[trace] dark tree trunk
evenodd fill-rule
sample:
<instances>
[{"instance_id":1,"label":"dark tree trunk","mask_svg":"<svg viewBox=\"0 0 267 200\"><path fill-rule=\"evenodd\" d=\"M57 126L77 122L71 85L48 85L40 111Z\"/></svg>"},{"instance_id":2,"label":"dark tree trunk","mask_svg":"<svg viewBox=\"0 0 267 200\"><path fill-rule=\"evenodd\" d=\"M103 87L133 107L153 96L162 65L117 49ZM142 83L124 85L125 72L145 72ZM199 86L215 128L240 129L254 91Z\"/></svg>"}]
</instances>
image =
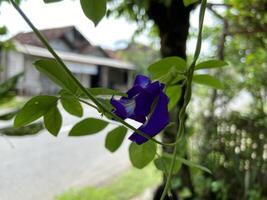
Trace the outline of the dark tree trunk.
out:
<instances>
[{"instance_id":1,"label":"dark tree trunk","mask_svg":"<svg viewBox=\"0 0 267 200\"><path fill-rule=\"evenodd\" d=\"M162 57L174 56L178 56L186 59L186 43L188 36L188 31L190 26L189 21L190 13L194 6L185 7L182 0L172 0L169 5L165 5L163 1L155 0L150 0L148 8L147 13L150 19L154 21L155 25L158 27L161 44L161 51ZM182 166L181 171L179 174L182 182L182 186L190 189L192 194L194 194L194 188L192 183L190 169L186 166ZM163 135L163 142L174 142L176 137L177 129L178 127L173 126L166 130ZM176 109L173 110L171 114L171 121L177 122L178 110L183 104L182 99L178 104ZM163 184L158 188L154 197L154 200L158 200L162 192L163 186L166 178L164 178ZM179 199L176 191L172 191L172 199ZM173 148L163 148L163 151L170 153L172 152ZM174 196L175 192L177 194Z\"/></svg>"},{"instance_id":2,"label":"dark tree trunk","mask_svg":"<svg viewBox=\"0 0 267 200\"><path fill-rule=\"evenodd\" d=\"M186 59L186 43L188 35L189 25L190 27L189 21L189 17L193 6L185 7L182 0L172 0L170 4L166 6L163 1L155 0L150 0L148 9L147 13L150 19L154 21L159 30L160 37L161 41L161 53L163 57L172 56L178 56Z\"/></svg>"}]
</instances>

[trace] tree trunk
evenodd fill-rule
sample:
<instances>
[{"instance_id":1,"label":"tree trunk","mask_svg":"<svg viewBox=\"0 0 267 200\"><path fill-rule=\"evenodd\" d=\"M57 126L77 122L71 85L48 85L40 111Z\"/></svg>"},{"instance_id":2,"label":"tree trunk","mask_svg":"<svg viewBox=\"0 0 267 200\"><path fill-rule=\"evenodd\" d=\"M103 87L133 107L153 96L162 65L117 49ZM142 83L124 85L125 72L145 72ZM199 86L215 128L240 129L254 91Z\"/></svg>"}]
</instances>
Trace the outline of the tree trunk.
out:
<instances>
[{"instance_id":1,"label":"tree trunk","mask_svg":"<svg viewBox=\"0 0 267 200\"><path fill-rule=\"evenodd\" d=\"M174 56L178 56L186 59L186 43L188 36L188 31L190 26L189 21L190 13L194 6L185 7L182 0L171 0L170 4L168 5L162 1L156 0L150 0L149 5L147 11L149 18L154 21L155 25L158 27L161 44L161 53L162 57ZM194 188L192 183L190 169L186 166L182 166L181 171L179 174L182 182L182 187L187 187L194 195ZM168 143L176 141L175 140L178 128L176 123L176 126L169 127L163 134L163 141ZM183 103L182 99L178 104L176 109L171 112L171 121L177 122L179 109ZM163 183L158 189L154 197L154 200L158 200L162 192L163 187L166 177L164 177ZM164 147L162 151L170 153L173 151L173 148L168 148ZM172 191L172 199L178 199L178 195L176 191ZM182 93L184 92L184 88L182 88ZM165 200L169 199L167 196Z\"/></svg>"}]
</instances>

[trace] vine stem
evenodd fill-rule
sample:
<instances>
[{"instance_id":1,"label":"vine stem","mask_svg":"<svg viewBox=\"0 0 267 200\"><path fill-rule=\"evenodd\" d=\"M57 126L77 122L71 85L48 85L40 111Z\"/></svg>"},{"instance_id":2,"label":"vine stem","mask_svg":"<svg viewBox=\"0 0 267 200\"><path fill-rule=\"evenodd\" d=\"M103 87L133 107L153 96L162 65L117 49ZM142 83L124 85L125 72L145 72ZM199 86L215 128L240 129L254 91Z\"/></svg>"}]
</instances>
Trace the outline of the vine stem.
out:
<instances>
[{"instance_id":1,"label":"vine stem","mask_svg":"<svg viewBox=\"0 0 267 200\"><path fill-rule=\"evenodd\" d=\"M186 87L183 106L182 106L178 116L179 120L179 126L178 131L176 137L176 143L182 135L184 135L186 109L191 99L192 91L192 82L195 66L197 61L200 54L202 42L202 35L203 25L206 7L207 0L202 0L201 2L201 6L199 16L199 28L197 42L193 60L188 70L187 75ZM177 153L177 149L178 145L176 144L174 147L171 164L168 174L165 186L162 194L160 200L164 200L168 192L171 185L171 181L175 163L176 161Z\"/></svg>"},{"instance_id":2,"label":"vine stem","mask_svg":"<svg viewBox=\"0 0 267 200\"><path fill-rule=\"evenodd\" d=\"M58 55L51 46L46 39L42 34L34 25L31 21L15 2L14 0L9 0L13 6L34 32L38 38L47 49L53 56L58 63L62 66L64 70L70 77L81 91L97 106L99 112L104 114L107 113L114 119L118 121L125 126L133 131L149 140L150 140L160 145L165 146L175 146L175 143L164 143L157 140L149 136L128 123L113 113L108 109L89 92L75 77L65 64L64 62ZM91 106L89 103L86 104Z\"/></svg>"}]
</instances>

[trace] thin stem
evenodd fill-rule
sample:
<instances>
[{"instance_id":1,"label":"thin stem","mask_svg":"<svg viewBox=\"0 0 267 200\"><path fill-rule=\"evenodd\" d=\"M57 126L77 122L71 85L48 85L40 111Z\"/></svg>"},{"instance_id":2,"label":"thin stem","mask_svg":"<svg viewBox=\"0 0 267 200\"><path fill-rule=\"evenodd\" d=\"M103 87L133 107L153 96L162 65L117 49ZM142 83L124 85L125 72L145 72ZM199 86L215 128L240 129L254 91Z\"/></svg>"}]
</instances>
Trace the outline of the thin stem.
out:
<instances>
[{"instance_id":1,"label":"thin stem","mask_svg":"<svg viewBox=\"0 0 267 200\"><path fill-rule=\"evenodd\" d=\"M43 35L40 32L33 24L30 20L14 1L15 0L10 0L10 1L13 6L27 23L29 25L36 35L47 49L53 56L57 62L61 65L66 72L75 83L82 92L98 107L98 111L99 111L104 114L107 113L112 116L112 118L118 121L124 125L138 134L158 144L165 146L173 146L176 144L174 143L163 143L159 141L158 141L139 130L134 127L126 122L122 119L113 113L108 110L105 106L104 107L100 101L99 101L85 88L82 85L75 77L65 64L62 59L61 59L50 45Z\"/></svg>"},{"instance_id":2,"label":"thin stem","mask_svg":"<svg viewBox=\"0 0 267 200\"><path fill-rule=\"evenodd\" d=\"M185 119L186 109L190 101L192 93L192 82L194 71L195 65L198 58L201 50L202 40L202 32L205 13L206 5L206 1L208 0L202 0L201 5L199 17L199 28L197 42L193 60L188 70L188 76L186 84L186 88L184 98L184 103L179 113L179 126L176 138L176 141L178 141L180 137L184 135ZM178 145L175 145L172 157L172 160L165 186L162 194L160 200L164 200L164 199L168 192L171 184L172 174L174 169L175 161L176 163L177 151Z\"/></svg>"},{"instance_id":3,"label":"thin stem","mask_svg":"<svg viewBox=\"0 0 267 200\"><path fill-rule=\"evenodd\" d=\"M79 101L85 104L94 108L98 111L98 107L80 98L78 98Z\"/></svg>"}]
</instances>

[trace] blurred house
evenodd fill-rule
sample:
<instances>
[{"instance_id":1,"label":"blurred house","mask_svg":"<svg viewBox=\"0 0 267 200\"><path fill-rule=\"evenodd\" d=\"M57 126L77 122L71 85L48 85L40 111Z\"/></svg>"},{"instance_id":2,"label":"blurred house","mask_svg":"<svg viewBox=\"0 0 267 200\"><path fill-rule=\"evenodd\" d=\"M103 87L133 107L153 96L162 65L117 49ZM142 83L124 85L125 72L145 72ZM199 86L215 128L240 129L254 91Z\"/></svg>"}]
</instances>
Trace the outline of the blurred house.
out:
<instances>
[{"instance_id":1,"label":"blurred house","mask_svg":"<svg viewBox=\"0 0 267 200\"><path fill-rule=\"evenodd\" d=\"M97 46L93 46L75 27L71 26L70 27L56 28L43 30L41 31L45 36L51 45L57 52L69 68L85 87L106 87L123 90L132 82L132 73L135 69L135 65L120 60L112 55L109 51L105 50ZM43 75L38 72L32 64L36 60L42 58L53 58L38 39L32 31L27 33L19 33L11 39L16 46L16 50L1 52L0 57L0 63L4 70L0 74L0 80L2 81L14 75L24 71L24 77L21 79L17 89L20 94L29 95L34 95L42 93L47 94L51 94L56 93L59 89L56 85L49 80Z\"/></svg>"}]
</instances>

